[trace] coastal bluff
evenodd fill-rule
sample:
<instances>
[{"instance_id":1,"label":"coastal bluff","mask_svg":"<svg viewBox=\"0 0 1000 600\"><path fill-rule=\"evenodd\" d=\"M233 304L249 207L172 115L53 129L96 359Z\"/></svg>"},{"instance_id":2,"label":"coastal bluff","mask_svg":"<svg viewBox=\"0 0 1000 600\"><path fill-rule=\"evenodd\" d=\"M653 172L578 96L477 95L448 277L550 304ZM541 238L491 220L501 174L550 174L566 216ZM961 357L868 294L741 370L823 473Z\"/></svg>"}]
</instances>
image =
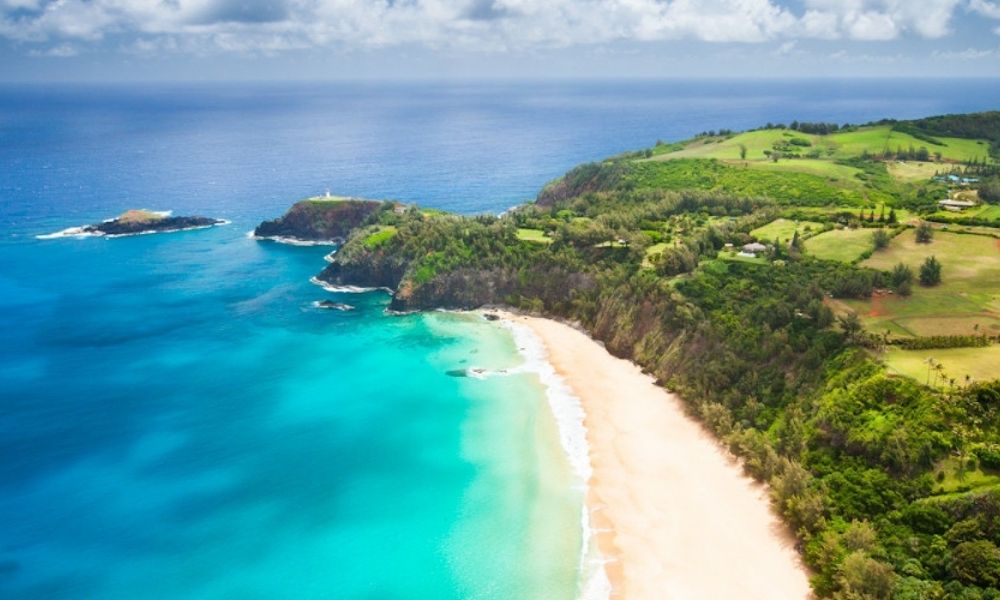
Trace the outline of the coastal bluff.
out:
<instances>
[{"instance_id":1,"label":"coastal bluff","mask_svg":"<svg viewBox=\"0 0 1000 600\"><path fill-rule=\"evenodd\" d=\"M379 212L385 210L394 210L398 205L392 202L326 195L296 202L282 217L260 223L253 232L254 238L292 243L337 244L343 243L352 231L366 223Z\"/></svg>"}]
</instances>

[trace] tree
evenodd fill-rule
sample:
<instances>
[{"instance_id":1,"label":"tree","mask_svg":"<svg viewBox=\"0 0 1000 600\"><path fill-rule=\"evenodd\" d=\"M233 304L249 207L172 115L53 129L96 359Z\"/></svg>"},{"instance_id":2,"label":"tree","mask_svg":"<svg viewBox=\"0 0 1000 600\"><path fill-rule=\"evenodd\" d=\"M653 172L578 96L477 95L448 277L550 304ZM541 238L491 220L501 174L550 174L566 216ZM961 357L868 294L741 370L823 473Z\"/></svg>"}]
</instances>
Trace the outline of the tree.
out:
<instances>
[{"instance_id":1,"label":"tree","mask_svg":"<svg viewBox=\"0 0 1000 600\"><path fill-rule=\"evenodd\" d=\"M913 279L913 273L909 266L903 263L898 263L893 269L890 274L890 279L891 283L895 288L905 283L912 283Z\"/></svg>"},{"instance_id":2,"label":"tree","mask_svg":"<svg viewBox=\"0 0 1000 600\"><path fill-rule=\"evenodd\" d=\"M898 223L898 219L895 211L894 208L890 210L888 218L888 223L890 224L894 224Z\"/></svg>"},{"instance_id":3,"label":"tree","mask_svg":"<svg viewBox=\"0 0 1000 600\"><path fill-rule=\"evenodd\" d=\"M917 227L915 233L917 243L931 243L933 236L933 230L929 223L922 221Z\"/></svg>"},{"instance_id":4,"label":"tree","mask_svg":"<svg viewBox=\"0 0 1000 600\"><path fill-rule=\"evenodd\" d=\"M801 254L804 250L804 243L797 230L796 230L790 243L790 248L793 252L797 254Z\"/></svg>"},{"instance_id":5,"label":"tree","mask_svg":"<svg viewBox=\"0 0 1000 600\"><path fill-rule=\"evenodd\" d=\"M891 567L870 557L861 551L856 551L847 555L841 566L838 582L841 588L841 593L834 596L835 598L854 599L888 600L892 595L896 580L896 576Z\"/></svg>"},{"instance_id":6,"label":"tree","mask_svg":"<svg viewBox=\"0 0 1000 600\"><path fill-rule=\"evenodd\" d=\"M875 230L872 236L873 243L875 251L884 249L890 244L890 237L884 229L880 228Z\"/></svg>"},{"instance_id":7,"label":"tree","mask_svg":"<svg viewBox=\"0 0 1000 600\"><path fill-rule=\"evenodd\" d=\"M852 311L838 318L841 328L849 340L854 341L860 334L863 328L860 318L856 312Z\"/></svg>"},{"instance_id":8,"label":"tree","mask_svg":"<svg viewBox=\"0 0 1000 600\"><path fill-rule=\"evenodd\" d=\"M985 202L993 204L1000 204L1000 176L992 176L984 179L980 184L978 191L979 198Z\"/></svg>"},{"instance_id":9,"label":"tree","mask_svg":"<svg viewBox=\"0 0 1000 600\"><path fill-rule=\"evenodd\" d=\"M1000 584L1000 548L988 540L978 540L959 543L952 552L950 568L951 574L957 579L966 583L988 587L994 587Z\"/></svg>"},{"instance_id":10,"label":"tree","mask_svg":"<svg viewBox=\"0 0 1000 600\"><path fill-rule=\"evenodd\" d=\"M927 286L933 286L938 285L941 281L941 275L942 267L940 262L932 255L926 259L920 269L919 280L922 285Z\"/></svg>"},{"instance_id":11,"label":"tree","mask_svg":"<svg viewBox=\"0 0 1000 600\"><path fill-rule=\"evenodd\" d=\"M741 160L745 160L747 155L747 149L746 145L741 143L739 146L740 156Z\"/></svg>"}]
</instances>

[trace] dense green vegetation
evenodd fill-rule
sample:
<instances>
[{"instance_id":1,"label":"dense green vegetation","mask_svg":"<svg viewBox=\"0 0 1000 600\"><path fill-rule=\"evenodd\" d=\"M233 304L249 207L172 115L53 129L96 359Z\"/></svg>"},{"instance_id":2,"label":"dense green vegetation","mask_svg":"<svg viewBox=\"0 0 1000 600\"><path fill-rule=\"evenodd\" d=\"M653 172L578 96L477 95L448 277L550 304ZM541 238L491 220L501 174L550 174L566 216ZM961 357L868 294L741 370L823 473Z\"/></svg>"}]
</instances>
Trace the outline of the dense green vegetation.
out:
<instances>
[{"instance_id":1,"label":"dense green vegetation","mask_svg":"<svg viewBox=\"0 0 1000 600\"><path fill-rule=\"evenodd\" d=\"M996 238L931 230L930 243L917 243L911 218L925 209L919 199L940 189L898 183L877 158L838 159L854 181L797 171L745 167L717 158L658 159L693 147L682 142L579 167L544 189L537 202L501 216L461 217L410 211L381 210L352 235L320 277L331 282L394 287L392 309L461 308L498 304L577 321L614 354L633 359L684 399L689 409L741 459L747 473L769 485L776 506L796 534L819 596L848 599L1000 598L1000 383L989 313L997 309L1000 253ZM770 127L740 143L780 136L790 149L823 146L815 137L838 135L837 153L873 134L871 129L795 123L793 128ZM935 125L880 124L876 134L965 147L943 138L966 134L955 121ZM919 286L920 268L932 254L940 262L939 284ZM695 143L705 145L740 137L727 131L703 136ZM750 256L738 251L755 240L765 243ZM970 307L965 313L931 312L954 305ZM975 319L950 332L953 317ZM890 301L897 317L876 316Z\"/></svg>"}]
</instances>

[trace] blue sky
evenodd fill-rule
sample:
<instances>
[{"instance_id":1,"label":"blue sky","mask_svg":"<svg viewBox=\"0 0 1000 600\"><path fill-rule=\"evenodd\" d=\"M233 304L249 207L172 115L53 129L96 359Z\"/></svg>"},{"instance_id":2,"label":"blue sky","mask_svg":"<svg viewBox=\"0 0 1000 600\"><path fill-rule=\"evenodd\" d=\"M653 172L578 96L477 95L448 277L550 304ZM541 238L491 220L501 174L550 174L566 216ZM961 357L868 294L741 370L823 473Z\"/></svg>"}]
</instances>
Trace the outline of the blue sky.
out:
<instances>
[{"instance_id":1,"label":"blue sky","mask_svg":"<svg viewBox=\"0 0 1000 600\"><path fill-rule=\"evenodd\" d=\"M466 78L703 77L1000 76L1000 0L231 0L0 0L0 80L201 80Z\"/></svg>"}]
</instances>

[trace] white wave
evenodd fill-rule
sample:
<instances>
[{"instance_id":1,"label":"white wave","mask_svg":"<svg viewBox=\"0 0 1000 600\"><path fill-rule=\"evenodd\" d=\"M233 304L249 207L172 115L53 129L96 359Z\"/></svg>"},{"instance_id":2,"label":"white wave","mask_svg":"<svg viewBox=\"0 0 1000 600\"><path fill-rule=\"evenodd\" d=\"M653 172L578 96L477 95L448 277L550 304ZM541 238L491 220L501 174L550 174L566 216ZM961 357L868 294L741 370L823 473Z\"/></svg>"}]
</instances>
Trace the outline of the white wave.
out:
<instances>
[{"instance_id":1,"label":"white wave","mask_svg":"<svg viewBox=\"0 0 1000 600\"><path fill-rule=\"evenodd\" d=\"M582 404L549 361L544 344L529 327L506 319L500 319L500 323L511 331L517 348L525 360L524 364L507 372L512 373L523 372L537 375L545 387L548 403L556 421L561 444L566 454L571 467L581 483L582 497L586 499L586 490L592 475L592 468L584 421L585 415ZM596 533L591 526L589 511L585 501L581 511L581 522L583 541L579 562L581 574L579 600L609 600L611 592L611 585L604 565L607 561L600 554L597 544Z\"/></svg>"},{"instance_id":2,"label":"white wave","mask_svg":"<svg viewBox=\"0 0 1000 600\"><path fill-rule=\"evenodd\" d=\"M314 276L308 281L323 288L324 290L335 293L364 293L376 291L383 291L392 295L392 290L385 287L366 287L347 285L334 285L319 279Z\"/></svg>"},{"instance_id":3,"label":"white wave","mask_svg":"<svg viewBox=\"0 0 1000 600\"><path fill-rule=\"evenodd\" d=\"M164 233L170 233L206 229L218 226L228 225L231 222L223 220L218 223L203 225L169 229L149 230L131 233L115 234L103 234L109 238L115 238Z\"/></svg>"},{"instance_id":4,"label":"white wave","mask_svg":"<svg viewBox=\"0 0 1000 600\"><path fill-rule=\"evenodd\" d=\"M36 235L36 239L43 240L55 239L68 237L80 239L90 237L99 237L104 235L104 233L99 231L87 231L85 226L78 226L64 229L53 233Z\"/></svg>"},{"instance_id":5,"label":"white wave","mask_svg":"<svg viewBox=\"0 0 1000 600\"><path fill-rule=\"evenodd\" d=\"M246 235L250 238L259 241L269 241L288 245L299 246L338 246L339 242L335 240L305 240L298 238L287 236L261 236L255 235L254 231L249 231Z\"/></svg>"},{"instance_id":6,"label":"white wave","mask_svg":"<svg viewBox=\"0 0 1000 600\"><path fill-rule=\"evenodd\" d=\"M80 239L90 237L102 237L113 238L128 237L140 235L145 235L205 229L217 226L230 225L231 221L225 220L221 220L216 223L205 225L168 229L150 230L131 233L113 234L109 234L96 230L88 230L89 225L79 226L67 228L53 233L36 235L36 239L44 240L64 238L68 237ZM172 211L157 211L154 213L165 217L171 216ZM106 223L115 219L110 219L102 221Z\"/></svg>"},{"instance_id":7,"label":"white wave","mask_svg":"<svg viewBox=\"0 0 1000 600\"><path fill-rule=\"evenodd\" d=\"M328 310L344 311L348 311L355 310L355 306L347 304L343 304L336 306L327 306L322 303L322 301L313 301L310 305L314 308Z\"/></svg>"},{"instance_id":8,"label":"white wave","mask_svg":"<svg viewBox=\"0 0 1000 600\"><path fill-rule=\"evenodd\" d=\"M336 248L329 253L325 255L324 256L324 260L329 263L333 263L335 259L335 254L337 253L338 249Z\"/></svg>"}]
</instances>

